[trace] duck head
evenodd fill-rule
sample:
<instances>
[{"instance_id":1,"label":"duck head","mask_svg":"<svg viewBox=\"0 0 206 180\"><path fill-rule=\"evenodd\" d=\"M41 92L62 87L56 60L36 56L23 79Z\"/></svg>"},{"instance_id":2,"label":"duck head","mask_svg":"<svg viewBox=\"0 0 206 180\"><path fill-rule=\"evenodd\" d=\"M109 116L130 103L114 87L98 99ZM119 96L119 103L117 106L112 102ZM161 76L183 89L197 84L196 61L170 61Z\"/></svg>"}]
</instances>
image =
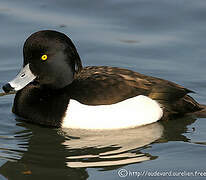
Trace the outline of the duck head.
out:
<instances>
[{"instance_id":1,"label":"duck head","mask_svg":"<svg viewBox=\"0 0 206 180\"><path fill-rule=\"evenodd\" d=\"M43 31L40 31L33 34L25 41L23 49L23 56L24 58L23 67L19 73L14 79L3 86L3 91L8 92L12 90L16 91L20 90L26 86L26 85L35 80L41 85L39 86L45 86L52 89L59 89L64 87L68 85L72 82L74 78L74 74L82 69L81 61L76 49L70 38L64 34L56 31L47 30Z\"/></svg>"}]
</instances>

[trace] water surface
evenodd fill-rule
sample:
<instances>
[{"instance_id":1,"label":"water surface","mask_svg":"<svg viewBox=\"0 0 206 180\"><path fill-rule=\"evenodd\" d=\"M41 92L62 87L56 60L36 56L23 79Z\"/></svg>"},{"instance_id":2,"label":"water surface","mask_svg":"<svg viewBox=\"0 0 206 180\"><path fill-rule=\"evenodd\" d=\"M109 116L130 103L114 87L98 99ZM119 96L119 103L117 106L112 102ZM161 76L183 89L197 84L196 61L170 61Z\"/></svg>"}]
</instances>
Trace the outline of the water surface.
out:
<instances>
[{"instance_id":1,"label":"water surface","mask_svg":"<svg viewBox=\"0 0 206 180\"><path fill-rule=\"evenodd\" d=\"M206 104L205 64L206 50L206 0L130 0L126 1L120 0L85 1L81 0L38 0L34 1L30 0L9 1L0 0L0 86L13 78L19 70L22 64L22 47L25 40L31 33L44 29L53 29L66 33L74 42L82 59L84 65L106 65L126 68L146 74L163 78L180 84L198 93L191 95L200 102ZM22 122L11 113L11 109L14 95L0 97L0 179L79 179L85 180L102 179L137 179L137 173L142 173L141 179L188 179L188 173L192 179L203 179L199 172L206 172L206 145L206 119L185 118L163 123L161 122L138 128L120 131L95 131L91 132L62 129L52 129ZM167 176L155 176L155 172L169 172L176 173L175 177Z\"/></svg>"}]
</instances>

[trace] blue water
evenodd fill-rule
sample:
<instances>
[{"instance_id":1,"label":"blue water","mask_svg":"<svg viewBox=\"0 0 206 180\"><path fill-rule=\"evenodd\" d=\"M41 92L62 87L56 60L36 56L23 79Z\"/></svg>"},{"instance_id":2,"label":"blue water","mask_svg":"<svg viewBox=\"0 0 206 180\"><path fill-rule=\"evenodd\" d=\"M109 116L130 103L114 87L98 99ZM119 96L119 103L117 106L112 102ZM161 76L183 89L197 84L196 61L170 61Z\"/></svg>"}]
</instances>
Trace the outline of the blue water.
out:
<instances>
[{"instance_id":1,"label":"blue water","mask_svg":"<svg viewBox=\"0 0 206 180\"><path fill-rule=\"evenodd\" d=\"M33 32L45 29L51 29L63 32L69 36L75 43L84 65L106 65L126 68L146 74L163 78L180 84L197 92L193 97L201 103L206 104L206 81L205 77L206 45L206 0L109 0L96 1L78 0L21 0L17 1L11 0L0 0L0 86L12 79L18 72L22 64L22 49L25 39ZM11 112L14 95L0 97L0 179L64 179L99 180L135 179L139 178L144 179L204 179L206 175L206 118L194 119L190 118L180 119L164 123L157 123L144 127L121 131L103 132L92 132L61 129L51 129L23 122L15 117Z\"/></svg>"}]
</instances>

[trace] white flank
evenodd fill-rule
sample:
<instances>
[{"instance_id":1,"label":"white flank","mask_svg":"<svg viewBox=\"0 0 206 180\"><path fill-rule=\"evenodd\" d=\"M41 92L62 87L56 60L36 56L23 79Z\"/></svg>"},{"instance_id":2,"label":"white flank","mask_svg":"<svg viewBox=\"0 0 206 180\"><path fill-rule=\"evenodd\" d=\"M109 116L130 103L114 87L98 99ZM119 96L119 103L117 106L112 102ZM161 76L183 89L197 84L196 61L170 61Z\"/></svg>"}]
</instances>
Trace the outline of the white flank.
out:
<instances>
[{"instance_id":1,"label":"white flank","mask_svg":"<svg viewBox=\"0 0 206 180\"><path fill-rule=\"evenodd\" d=\"M163 116L163 111L159 104L154 100L153 100L148 97L141 95L134 97L118 103L110 105L100 105L96 106L86 105L82 104L75 100L71 99L70 101L62 123L62 127L65 128L91 129L112 129L129 128L149 124L157 121Z\"/></svg>"}]
</instances>

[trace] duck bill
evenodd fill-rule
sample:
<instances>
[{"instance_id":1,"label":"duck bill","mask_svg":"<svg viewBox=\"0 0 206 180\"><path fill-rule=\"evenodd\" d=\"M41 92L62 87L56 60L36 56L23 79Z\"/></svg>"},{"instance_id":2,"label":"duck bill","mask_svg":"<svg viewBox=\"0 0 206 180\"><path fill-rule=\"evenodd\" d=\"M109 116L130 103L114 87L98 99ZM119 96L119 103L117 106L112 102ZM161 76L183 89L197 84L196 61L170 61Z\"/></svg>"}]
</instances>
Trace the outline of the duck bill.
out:
<instances>
[{"instance_id":1,"label":"duck bill","mask_svg":"<svg viewBox=\"0 0 206 180\"><path fill-rule=\"evenodd\" d=\"M31 71L28 63L26 66L24 66L16 77L16 78L9 82L3 86L3 90L7 93L11 91L16 91L20 90L26 86L28 84L33 81L36 77Z\"/></svg>"}]
</instances>

